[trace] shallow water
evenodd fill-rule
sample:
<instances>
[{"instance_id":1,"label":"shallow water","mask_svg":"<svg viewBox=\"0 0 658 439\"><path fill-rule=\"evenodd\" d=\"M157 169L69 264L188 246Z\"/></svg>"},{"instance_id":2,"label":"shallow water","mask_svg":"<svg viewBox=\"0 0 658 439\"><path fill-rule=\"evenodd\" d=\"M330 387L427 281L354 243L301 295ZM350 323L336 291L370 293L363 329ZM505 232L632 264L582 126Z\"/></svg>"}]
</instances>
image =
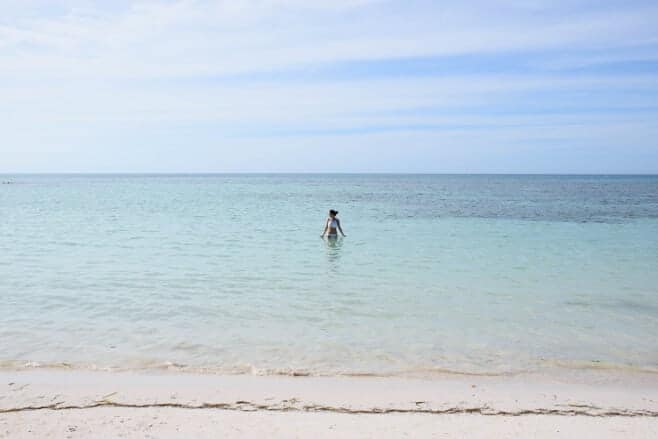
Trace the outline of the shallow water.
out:
<instances>
[{"instance_id":1,"label":"shallow water","mask_svg":"<svg viewBox=\"0 0 658 439\"><path fill-rule=\"evenodd\" d=\"M225 372L271 373L364 374L426 373L435 370L481 373L501 373L549 367L618 367L658 369L658 176L581 176L319 175L74 176L52 175L1 176L0 193L0 363L8 366L63 363L83 367L141 368L168 365ZM338 208L347 238L336 241L320 239L327 209Z\"/></svg>"}]
</instances>

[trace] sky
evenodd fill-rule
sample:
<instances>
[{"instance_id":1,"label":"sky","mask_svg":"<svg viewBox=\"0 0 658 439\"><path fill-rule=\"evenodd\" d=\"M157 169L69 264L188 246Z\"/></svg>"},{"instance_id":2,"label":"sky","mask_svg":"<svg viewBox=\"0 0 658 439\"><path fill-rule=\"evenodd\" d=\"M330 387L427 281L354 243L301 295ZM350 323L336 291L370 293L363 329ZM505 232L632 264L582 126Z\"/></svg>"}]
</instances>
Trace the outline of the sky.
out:
<instances>
[{"instance_id":1,"label":"sky","mask_svg":"<svg viewBox=\"0 0 658 439\"><path fill-rule=\"evenodd\" d=\"M29 172L370 172L489 173L658 173L658 1L522 0L460 1L292 0L170 1L78 1L0 0L0 173Z\"/></svg>"}]
</instances>

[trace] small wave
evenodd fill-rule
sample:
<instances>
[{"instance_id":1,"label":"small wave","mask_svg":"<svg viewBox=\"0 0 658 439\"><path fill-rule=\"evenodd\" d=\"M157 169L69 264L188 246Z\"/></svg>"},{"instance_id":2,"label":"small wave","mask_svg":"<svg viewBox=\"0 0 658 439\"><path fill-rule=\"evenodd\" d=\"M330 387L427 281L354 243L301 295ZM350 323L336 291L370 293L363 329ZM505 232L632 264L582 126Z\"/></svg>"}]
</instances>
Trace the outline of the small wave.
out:
<instances>
[{"instance_id":1,"label":"small wave","mask_svg":"<svg viewBox=\"0 0 658 439\"><path fill-rule=\"evenodd\" d=\"M658 374L658 366L645 366L625 364L615 363L597 360L585 361L573 360L543 359L539 368L554 368L570 370L591 370L612 371L616 371L634 373L643 373Z\"/></svg>"},{"instance_id":2,"label":"small wave","mask_svg":"<svg viewBox=\"0 0 658 439\"><path fill-rule=\"evenodd\" d=\"M40 369L55 369L114 372L164 372L198 374L227 375L317 377L407 378L430 379L448 376L483 377L509 377L534 373L541 373L560 370L565 371L612 371L628 373L658 374L658 367L618 364L599 361L590 361L548 360L544 359L532 367L492 371L438 367L424 367L383 371L333 370L324 370L305 368L276 368L258 367L248 364L228 366L194 366L170 361L146 363L137 365L100 365L87 363L20 361L16 360L0 361L0 370L18 371Z\"/></svg>"}]
</instances>

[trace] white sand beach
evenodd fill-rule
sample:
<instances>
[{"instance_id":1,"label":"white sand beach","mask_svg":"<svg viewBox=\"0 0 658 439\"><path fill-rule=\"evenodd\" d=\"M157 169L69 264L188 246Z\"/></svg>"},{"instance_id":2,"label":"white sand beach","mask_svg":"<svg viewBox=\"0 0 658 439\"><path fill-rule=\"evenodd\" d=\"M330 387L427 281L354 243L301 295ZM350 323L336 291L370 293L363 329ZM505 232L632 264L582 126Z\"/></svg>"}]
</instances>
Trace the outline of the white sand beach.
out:
<instances>
[{"instance_id":1,"label":"white sand beach","mask_svg":"<svg viewBox=\"0 0 658 439\"><path fill-rule=\"evenodd\" d=\"M451 438L530 437L545 438L560 437L643 438L658 437L658 375L612 371L588 371L568 374L497 376L448 375L433 379L374 377L332 377L230 376L177 373L96 372L91 371L39 369L0 372L0 438L64 437L69 438L109 437L143 438L148 437L433 437Z\"/></svg>"}]
</instances>

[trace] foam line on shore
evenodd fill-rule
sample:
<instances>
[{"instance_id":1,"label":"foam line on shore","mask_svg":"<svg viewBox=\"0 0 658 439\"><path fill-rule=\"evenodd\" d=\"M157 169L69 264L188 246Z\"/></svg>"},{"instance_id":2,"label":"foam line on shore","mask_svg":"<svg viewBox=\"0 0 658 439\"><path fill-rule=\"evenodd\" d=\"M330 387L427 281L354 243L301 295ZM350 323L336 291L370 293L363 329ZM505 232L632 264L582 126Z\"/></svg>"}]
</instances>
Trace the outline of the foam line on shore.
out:
<instances>
[{"instance_id":1,"label":"foam line on shore","mask_svg":"<svg viewBox=\"0 0 658 439\"><path fill-rule=\"evenodd\" d=\"M129 372L144 373L172 372L181 374L238 376L242 375L259 376L308 377L350 377L413 378L430 379L447 375L452 375L470 377L510 377L518 375L548 373L553 373L557 371L595 371L644 374L658 374L658 367L639 366L599 362L565 361L547 360L527 368L488 371L484 370L458 369L439 367L430 367L377 372L298 369L286 368L260 368L252 366L234 367L219 367L191 366L171 362L151 363L140 366L136 365L127 367L119 366L102 366L86 363L48 362L6 360L0 362L0 372L6 372L36 370L63 370L123 373Z\"/></svg>"}]
</instances>

